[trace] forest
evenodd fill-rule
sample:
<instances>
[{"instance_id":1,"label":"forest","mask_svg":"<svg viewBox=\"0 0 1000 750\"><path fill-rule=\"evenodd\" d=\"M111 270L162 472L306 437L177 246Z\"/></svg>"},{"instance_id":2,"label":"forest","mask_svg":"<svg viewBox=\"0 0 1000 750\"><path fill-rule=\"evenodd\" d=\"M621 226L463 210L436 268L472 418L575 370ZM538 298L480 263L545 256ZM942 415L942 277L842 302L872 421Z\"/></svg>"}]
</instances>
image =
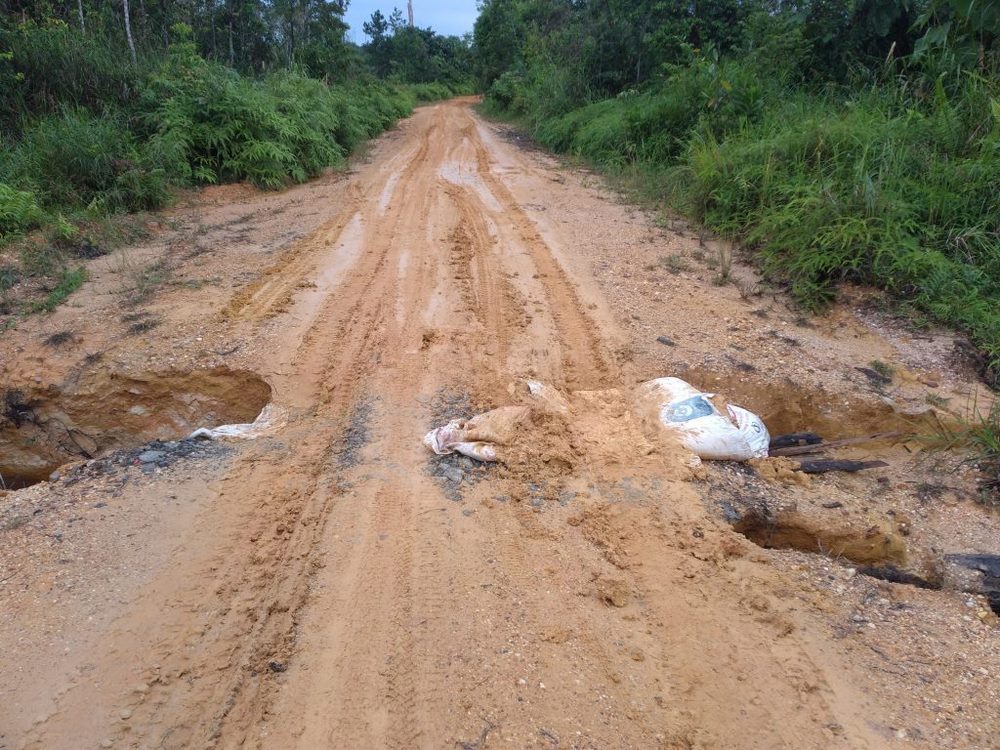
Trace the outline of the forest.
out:
<instances>
[{"instance_id":1,"label":"forest","mask_svg":"<svg viewBox=\"0 0 1000 750\"><path fill-rule=\"evenodd\" d=\"M346 41L345 3L326 0L84 0L57 3L47 0L2 0L0 12L0 241L9 249L0 265L0 305L9 306L6 291L25 277L41 279L51 290L40 307L50 310L85 280L81 262L140 232L142 223L121 220L125 213L163 208L178 188L231 181L248 181L265 188L277 188L319 175L325 168L342 166L351 152L411 111L415 104L474 91L469 41L405 24L400 12L374 13L365 25L366 43L359 46Z\"/></svg>"},{"instance_id":2,"label":"forest","mask_svg":"<svg viewBox=\"0 0 1000 750\"><path fill-rule=\"evenodd\" d=\"M676 0L577 2L559 0L485 0L475 28L474 46L488 113L517 120L548 148L577 157L622 179L643 196L740 245L807 309L823 309L844 281L887 289L901 312L918 325L939 320L969 331L984 357L984 368L996 384L1000 351L1000 92L998 81L1000 3L969 0Z\"/></svg>"}]
</instances>

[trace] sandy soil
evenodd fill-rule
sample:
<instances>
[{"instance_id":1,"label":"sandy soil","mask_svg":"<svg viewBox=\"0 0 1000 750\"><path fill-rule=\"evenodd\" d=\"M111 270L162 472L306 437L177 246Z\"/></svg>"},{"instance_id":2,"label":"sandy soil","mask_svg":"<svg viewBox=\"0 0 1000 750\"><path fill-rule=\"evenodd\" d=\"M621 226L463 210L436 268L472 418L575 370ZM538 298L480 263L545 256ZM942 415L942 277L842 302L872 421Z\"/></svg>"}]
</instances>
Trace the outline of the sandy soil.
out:
<instances>
[{"instance_id":1,"label":"sandy soil","mask_svg":"<svg viewBox=\"0 0 1000 750\"><path fill-rule=\"evenodd\" d=\"M989 400L954 349L958 337L943 330L913 334L876 309L864 291L821 318L804 319L737 261L734 284L714 284L723 247L623 202L586 171L569 169L473 114L470 100L425 107L378 141L354 170L274 195L239 187L213 189L164 216L153 240L90 262L90 282L57 311L4 333L0 369L7 425L0 444L40 475L74 458L48 481L0 497L0 748L765 748L1000 748L1000 626L984 600L940 571L944 553L1000 553L999 516L977 501L977 475L963 458L906 438L852 447L843 457L884 459L887 468L813 478L775 468L720 464L693 469L683 449L654 439L621 394L651 376L678 375L761 413L774 433L813 428L830 438L915 429L930 408L946 418ZM501 466L430 454L419 439L442 420L529 400L526 378L538 378L566 395L567 411L535 417ZM196 427L245 418L265 400L270 386L271 424L256 440L172 442ZM754 535L734 520L762 507L807 528L818 549L774 550L778 522ZM878 580L859 571L868 554L942 586L937 591ZM877 359L894 370L884 382L860 371ZM859 543L844 553L823 545L837 537Z\"/></svg>"}]
</instances>

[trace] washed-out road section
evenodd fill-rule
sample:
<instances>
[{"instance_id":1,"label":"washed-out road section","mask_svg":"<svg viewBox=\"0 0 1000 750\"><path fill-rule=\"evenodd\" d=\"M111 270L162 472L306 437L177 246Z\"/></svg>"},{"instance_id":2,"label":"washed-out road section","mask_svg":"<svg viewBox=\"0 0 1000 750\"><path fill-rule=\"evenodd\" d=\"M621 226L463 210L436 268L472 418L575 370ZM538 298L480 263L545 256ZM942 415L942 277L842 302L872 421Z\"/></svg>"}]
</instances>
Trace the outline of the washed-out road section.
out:
<instances>
[{"instance_id":1,"label":"washed-out road section","mask_svg":"<svg viewBox=\"0 0 1000 750\"><path fill-rule=\"evenodd\" d=\"M271 385L276 421L267 436L235 445L226 460L175 484L162 480L123 492L186 501L170 518L146 517L131 530L147 547L127 549L141 572L105 601L96 627L63 619L60 654L21 648L16 619L5 621L0 747L55 748L671 748L852 749L892 747L900 700L883 694L835 639L813 594L800 596L792 578L710 512L682 455L652 443L610 392L655 374L630 348L616 299L610 301L575 253L573 240L590 222L598 235L614 230L584 212L570 226L545 215L549 188L563 180L475 116L468 100L420 108L346 180L331 182L310 198L322 214L205 316L255 353L245 363ZM591 406L583 424L542 425L542 443L519 452L519 462L490 468L430 455L419 438L441 420L525 399L527 377L580 396ZM24 624L44 621L45 595L9 596ZM697 311L679 307L686 326Z\"/></svg>"}]
</instances>

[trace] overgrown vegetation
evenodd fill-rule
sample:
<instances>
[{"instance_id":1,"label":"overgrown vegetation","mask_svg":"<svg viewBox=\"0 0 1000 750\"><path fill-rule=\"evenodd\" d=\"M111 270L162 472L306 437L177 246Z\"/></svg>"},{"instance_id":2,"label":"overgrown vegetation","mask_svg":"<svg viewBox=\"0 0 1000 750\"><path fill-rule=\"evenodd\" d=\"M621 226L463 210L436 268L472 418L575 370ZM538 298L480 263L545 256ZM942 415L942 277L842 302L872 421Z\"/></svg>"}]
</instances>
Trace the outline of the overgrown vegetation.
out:
<instances>
[{"instance_id":1,"label":"overgrown vegetation","mask_svg":"<svg viewBox=\"0 0 1000 750\"><path fill-rule=\"evenodd\" d=\"M963 417L935 418L933 431L922 438L933 449L965 448L971 455L971 461L983 474L980 500L995 505L1000 505L1000 402L993 400L986 410L982 407L977 396L973 396L965 406ZM943 409L947 408L948 399L934 398L927 401L933 406Z\"/></svg>"},{"instance_id":2,"label":"overgrown vegetation","mask_svg":"<svg viewBox=\"0 0 1000 750\"><path fill-rule=\"evenodd\" d=\"M992 498L994 503L1000 503L1000 404L994 403L987 415L978 415L976 420L970 427L968 435L970 441L976 454L979 467L984 473L986 478L984 490L989 494L983 495Z\"/></svg>"},{"instance_id":3,"label":"overgrown vegetation","mask_svg":"<svg viewBox=\"0 0 1000 750\"><path fill-rule=\"evenodd\" d=\"M806 308L817 310L833 299L838 281L853 280L885 288L916 318L945 321L967 330L984 355L987 373L995 383L1000 375L1000 132L1000 93L995 35L1000 26L1000 5L962 0L805 0L793 3L764 0L714 0L693 4L669 2L564 3L557 0L488 0L477 23L475 37L487 111L520 120L545 145L626 177L650 196L753 251L770 279L782 281Z\"/></svg>"},{"instance_id":4,"label":"overgrown vegetation","mask_svg":"<svg viewBox=\"0 0 1000 750\"><path fill-rule=\"evenodd\" d=\"M342 166L350 152L409 113L416 104L472 91L469 43L403 24L397 12L363 48L346 42L345 3L322 0L140 3L137 8L102 0L57 4L35 0L0 0L0 159L0 248L6 246L0 290L0 316L12 312L10 288L26 278L47 295L26 309L49 310L82 282L72 262L107 252L119 232L108 217L163 207L177 187L245 180L263 188L276 188L315 177L327 168Z\"/></svg>"}]
</instances>

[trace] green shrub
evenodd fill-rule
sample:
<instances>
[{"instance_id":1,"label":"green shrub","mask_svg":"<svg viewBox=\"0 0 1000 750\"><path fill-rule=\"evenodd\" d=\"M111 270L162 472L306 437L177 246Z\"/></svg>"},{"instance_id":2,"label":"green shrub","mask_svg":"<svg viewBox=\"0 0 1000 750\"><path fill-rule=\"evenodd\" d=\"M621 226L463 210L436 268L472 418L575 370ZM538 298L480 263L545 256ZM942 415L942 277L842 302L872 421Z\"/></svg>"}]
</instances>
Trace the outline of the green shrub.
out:
<instances>
[{"instance_id":1,"label":"green shrub","mask_svg":"<svg viewBox=\"0 0 1000 750\"><path fill-rule=\"evenodd\" d=\"M514 70L507 70L492 83L487 93L486 102L495 112L516 116L522 116L528 113L528 103L525 95L526 81L522 73Z\"/></svg>"},{"instance_id":2,"label":"green shrub","mask_svg":"<svg viewBox=\"0 0 1000 750\"><path fill-rule=\"evenodd\" d=\"M95 116L83 109L69 109L58 115L43 117L32 124L3 164L0 178L19 189L32 191L39 204L48 209L86 209L108 213L156 208L163 205L168 197L166 176L162 170L148 164L133 136L118 118Z\"/></svg>"},{"instance_id":3,"label":"green shrub","mask_svg":"<svg viewBox=\"0 0 1000 750\"><path fill-rule=\"evenodd\" d=\"M426 103L451 98L454 94L450 87L440 82L429 83L411 84L406 87L413 95L417 103Z\"/></svg>"},{"instance_id":4,"label":"green shrub","mask_svg":"<svg viewBox=\"0 0 1000 750\"><path fill-rule=\"evenodd\" d=\"M181 44L172 49L170 58L144 90L142 100L144 119L154 131L150 139L150 153L174 176L180 179L206 183L246 179L263 186L278 187L290 178L305 179L305 169L298 163L289 140L300 135L293 124L278 111L277 103L264 88L217 64L208 62L195 55L193 45Z\"/></svg>"},{"instance_id":5,"label":"green shrub","mask_svg":"<svg viewBox=\"0 0 1000 750\"><path fill-rule=\"evenodd\" d=\"M38 226L44 221L45 215L37 203L33 194L29 192L16 190L8 185L0 182L0 239L6 235L15 234Z\"/></svg>"},{"instance_id":6,"label":"green shrub","mask_svg":"<svg viewBox=\"0 0 1000 750\"><path fill-rule=\"evenodd\" d=\"M170 58L150 81L142 96L143 120L150 130L149 155L179 180L208 183L246 179L262 187L277 188L289 182L300 182L319 173L325 167L339 164L358 143L377 134L411 110L412 102L399 89L375 84L335 89L294 72L278 73L258 83L220 65L203 60L195 54L193 44L180 44L172 48Z\"/></svg>"}]
</instances>

